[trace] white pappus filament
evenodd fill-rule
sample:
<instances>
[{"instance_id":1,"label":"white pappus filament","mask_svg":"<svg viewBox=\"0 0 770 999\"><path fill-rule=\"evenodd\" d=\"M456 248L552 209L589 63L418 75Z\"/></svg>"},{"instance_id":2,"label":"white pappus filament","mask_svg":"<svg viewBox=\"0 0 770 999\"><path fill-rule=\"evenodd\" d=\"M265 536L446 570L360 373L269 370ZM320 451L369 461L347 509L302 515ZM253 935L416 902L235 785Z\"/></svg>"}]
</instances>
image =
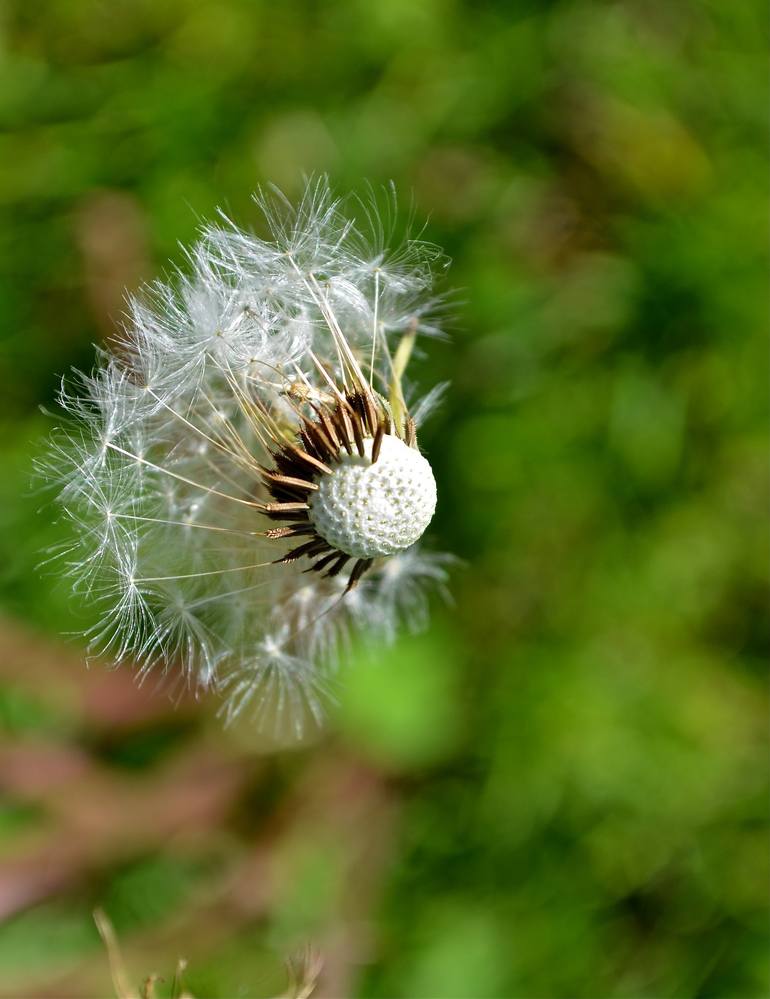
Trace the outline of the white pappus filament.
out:
<instances>
[{"instance_id":1,"label":"white pappus filament","mask_svg":"<svg viewBox=\"0 0 770 999\"><path fill-rule=\"evenodd\" d=\"M404 368L418 338L440 335L432 278L445 260L435 246L409 237L390 247L390 228L373 204L336 200L323 180L311 183L295 207L275 190L257 197L270 231L266 240L240 230L226 219L205 229L184 270L173 282L152 284L132 306L119 343L99 354L99 367L62 388L61 403L72 419L54 434L43 474L58 483L61 506L76 527L73 543L60 553L79 590L99 605L99 622L88 635L95 652L137 664L140 676L156 666L221 694L227 720L247 711L259 723L300 736L308 718L320 722L330 683L351 635L359 630L391 641L402 623L412 629L426 624L426 589L445 591L450 557L416 547L432 516L437 496L432 471L417 445L417 429L442 396L441 384L416 401L404 384Z\"/></svg>"}]
</instances>

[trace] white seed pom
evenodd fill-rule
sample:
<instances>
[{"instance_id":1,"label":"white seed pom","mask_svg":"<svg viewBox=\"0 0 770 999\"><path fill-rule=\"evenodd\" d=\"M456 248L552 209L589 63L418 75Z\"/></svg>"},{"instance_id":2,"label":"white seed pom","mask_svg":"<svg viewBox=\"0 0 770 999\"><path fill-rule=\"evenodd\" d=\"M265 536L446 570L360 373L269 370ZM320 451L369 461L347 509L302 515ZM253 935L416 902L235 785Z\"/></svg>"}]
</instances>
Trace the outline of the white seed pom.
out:
<instances>
[{"instance_id":1,"label":"white seed pom","mask_svg":"<svg viewBox=\"0 0 770 999\"><path fill-rule=\"evenodd\" d=\"M342 454L334 464L331 474L322 475L318 481L318 490L311 495L309 516L318 534L340 551L359 558L369 558L392 555L411 546L421 537L432 518L436 504L436 485L430 464L418 451L391 434L382 438L379 456L373 465L371 459L373 439L369 438L364 441L365 456Z\"/></svg>"}]
</instances>

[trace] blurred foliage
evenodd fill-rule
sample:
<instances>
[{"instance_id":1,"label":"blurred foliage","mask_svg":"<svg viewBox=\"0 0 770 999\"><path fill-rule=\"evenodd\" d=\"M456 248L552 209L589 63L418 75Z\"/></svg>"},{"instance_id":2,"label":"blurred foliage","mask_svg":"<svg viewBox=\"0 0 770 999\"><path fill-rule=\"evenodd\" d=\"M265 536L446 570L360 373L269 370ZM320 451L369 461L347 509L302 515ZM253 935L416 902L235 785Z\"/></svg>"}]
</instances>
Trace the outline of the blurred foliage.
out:
<instances>
[{"instance_id":1,"label":"blurred foliage","mask_svg":"<svg viewBox=\"0 0 770 999\"><path fill-rule=\"evenodd\" d=\"M9 803L0 823L0 988L6 995L103 995L110 981L90 912L103 904L139 974L189 958L188 988L197 996L269 995L281 990L282 961L310 937L325 957L323 994L379 997L751 997L767 994L767 432L766 358L764 5L703 0L427 0L268 3L264 0L7 0L0 15L0 267L1 516L0 751ZM451 345L430 343L414 374L453 381L448 403L422 436L441 487L434 541L466 560L454 576L455 607L438 612L428 635L355 655L329 736L296 754L258 755L249 732L221 733L208 705L183 704L176 714L150 685L135 693L121 675L85 670L56 635L76 628L84 613L50 577L33 572L38 551L61 536L28 484L59 373L92 363L92 343L110 335L121 315L123 291L160 272L219 205L245 224L259 224L249 193L268 180L294 195L310 171L328 171L339 190L393 179L455 260L451 282L461 290ZM13 617L50 634L45 642L20 630Z\"/></svg>"}]
</instances>

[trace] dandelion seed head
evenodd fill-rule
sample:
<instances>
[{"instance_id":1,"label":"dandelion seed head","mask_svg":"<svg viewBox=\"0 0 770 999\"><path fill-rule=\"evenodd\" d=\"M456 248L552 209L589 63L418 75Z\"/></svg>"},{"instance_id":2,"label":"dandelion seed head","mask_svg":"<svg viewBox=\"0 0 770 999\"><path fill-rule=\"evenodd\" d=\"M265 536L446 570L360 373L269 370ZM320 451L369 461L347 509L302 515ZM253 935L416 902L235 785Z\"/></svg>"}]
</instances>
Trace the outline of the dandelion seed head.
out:
<instances>
[{"instance_id":1,"label":"dandelion seed head","mask_svg":"<svg viewBox=\"0 0 770 999\"><path fill-rule=\"evenodd\" d=\"M59 486L59 500L77 538L59 554L76 590L100 607L99 621L87 634L93 651L135 665L140 677L156 669L221 695L225 720L247 717L266 728L299 736L308 720L320 725L334 675L353 635L363 632L389 642L402 626L423 627L427 620L429 587L446 594L448 559L418 547L436 509L436 483L428 460L418 448L417 430L438 403L446 385L428 386L421 394L405 375L398 344L440 335L441 300L433 291L433 276L445 263L438 248L416 237L396 238L393 207L336 199L325 180L311 182L296 206L275 190L257 196L271 234L262 240L225 219L205 228L181 272L170 282L156 282L130 303L126 324L111 351L100 350L93 374L77 374L63 385L59 400L70 422L54 433L42 473Z\"/></svg>"}]
</instances>

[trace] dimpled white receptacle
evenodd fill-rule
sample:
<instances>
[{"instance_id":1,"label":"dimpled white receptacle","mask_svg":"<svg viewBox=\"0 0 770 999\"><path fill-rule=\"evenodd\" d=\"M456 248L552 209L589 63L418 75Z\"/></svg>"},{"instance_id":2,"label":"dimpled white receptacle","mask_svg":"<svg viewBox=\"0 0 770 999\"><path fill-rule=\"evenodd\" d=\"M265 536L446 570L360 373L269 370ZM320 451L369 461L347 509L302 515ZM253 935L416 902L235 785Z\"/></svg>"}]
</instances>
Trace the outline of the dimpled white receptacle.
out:
<instances>
[{"instance_id":1,"label":"dimpled white receptacle","mask_svg":"<svg viewBox=\"0 0 770 999\"><path fill-rule=\"evenodd\" d=\"M342 454L333 467L332 473L323 475L318 479L318 490L311 495L309 516L318 534L340 551L358 558L370 558L392 555L414 544L423 534L434 514L436 503L436 483L429 463L418 451L391 434L383 437L379 455L375 464L371 462L373 439L364 440L365 456Z\"/></svg>"}]
</instances>

